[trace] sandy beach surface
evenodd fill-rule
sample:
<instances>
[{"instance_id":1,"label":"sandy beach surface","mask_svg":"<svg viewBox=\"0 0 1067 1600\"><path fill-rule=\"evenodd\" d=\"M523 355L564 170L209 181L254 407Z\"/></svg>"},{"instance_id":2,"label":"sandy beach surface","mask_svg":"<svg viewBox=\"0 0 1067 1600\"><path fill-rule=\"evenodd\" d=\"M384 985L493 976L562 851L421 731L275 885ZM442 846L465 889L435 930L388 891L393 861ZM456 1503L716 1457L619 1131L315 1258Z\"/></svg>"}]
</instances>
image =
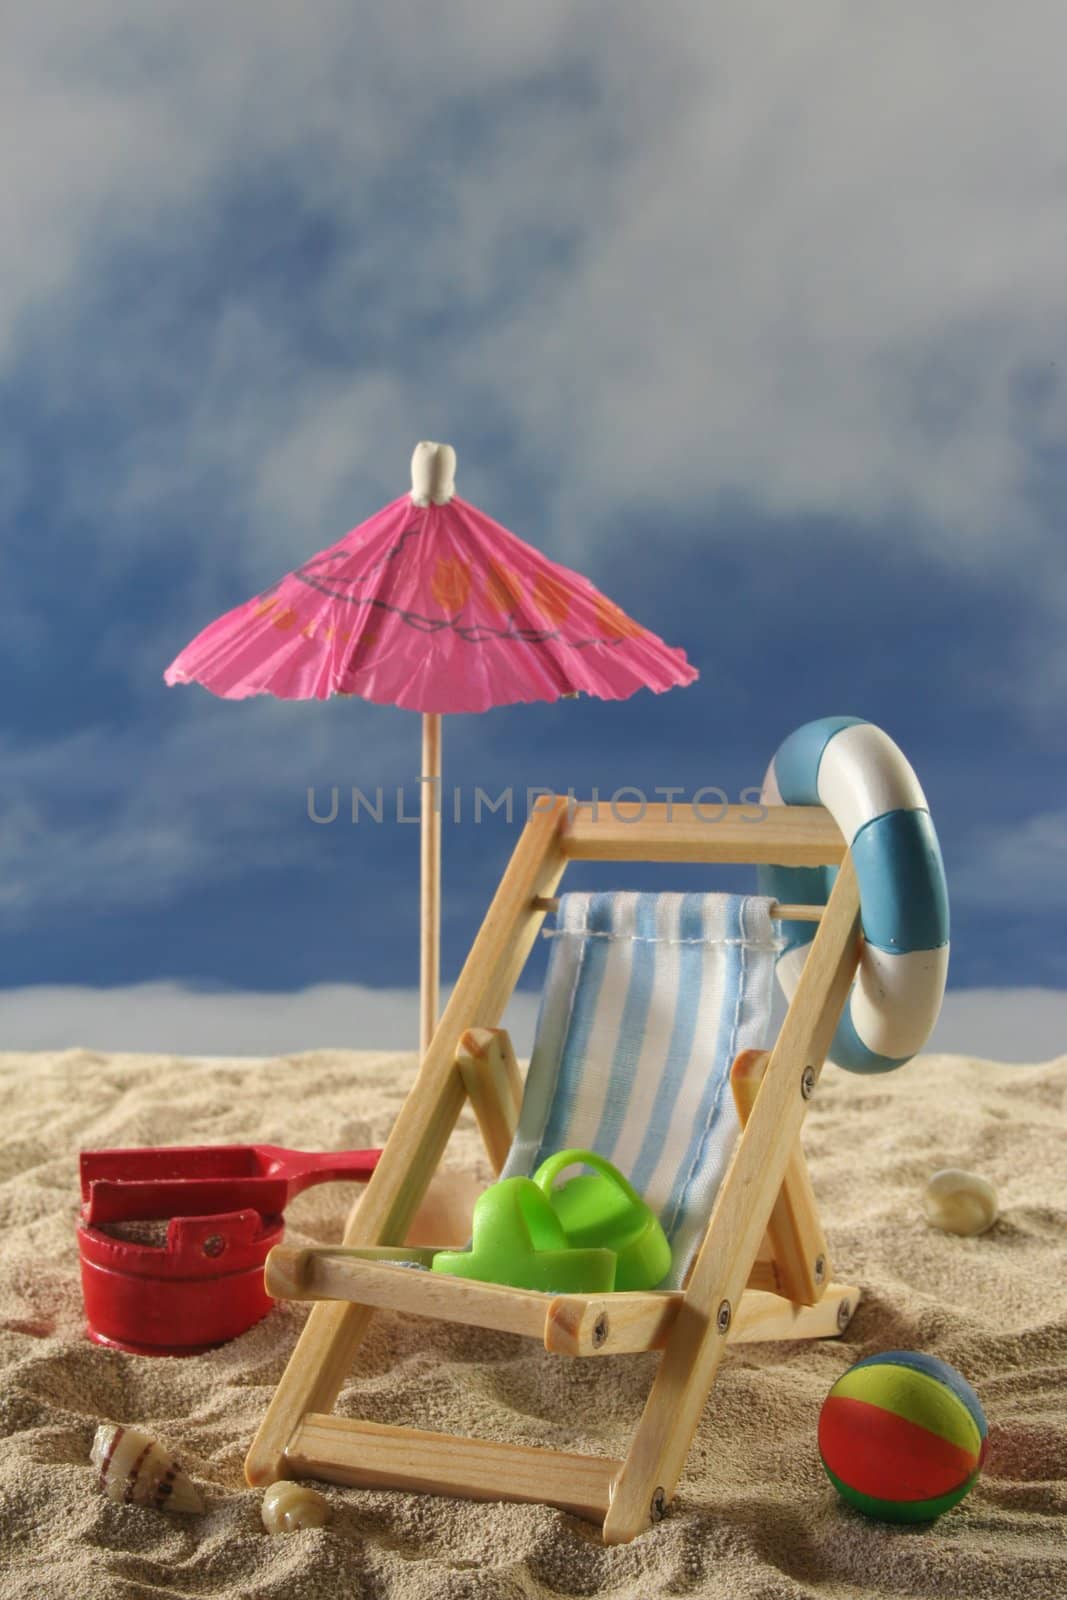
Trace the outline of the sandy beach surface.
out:
<instances>
[{"instance_id":1,"label":"sandy beach surface","mask_svg":"<svg viewBox=\"0 0 1067 1600\"><path fill-rule=\"evenodd\" d=\"M272 1538L260 1526L260 1494L244 1486L242 1459L292 1348L305 1310L281 1304L249 1332L210 1353L182 1360L132 1357L86 1341L75 1238L78 1148L261 1140L313 1151L381 1144L415 1072L411 1056L323 1050L271 1060L196 1060L72 1051L0 1055L0 1595L5 1600L133 1600L157 1596L228 1600L323 1600L382 1595L404 1600L531 1600L544 1596L706 1596L724 1600L947 1596L965 1600L1065 1600L1067 1580L1067 1061L1012 1067L955 1056L924 1056L893 1075L865 1080L827 1068L806 1121L805 1142L839 1280L861 1284L864 1300L843 1339L729 1347L668 1518L628 1546L604 1549L594 1528L550 1508L324 1487L334 1513L329 1527ZM637 1416L657 1358L574 1361L551 1357L527 1340L379 1314L338 1405L342 1413L502 1439L620 1455ZM819 1408L833 1381L858 1358L896 1347L926 1351L953 1363L977 1389L991 1425L986 1470L970 1497L935 1524L903 1529L869 1521L839 1503L815 1449ZM174 1448L206 1498L206 1513L188 1518L110 1502L98 1491L87 1457L95 1428L105 1420L145 1426ZM946 1165L980 1172L997 1186L1002 1217L987 1235L965 1239L931 1230L920 1208L924 1179ZM333 1183L298 1197L288 1212L289 1242L336 1242L354 1191ZM448 1163L490 1181L474 1123L466 1113L448 1150Z\"/></svg>"}]
</instances>

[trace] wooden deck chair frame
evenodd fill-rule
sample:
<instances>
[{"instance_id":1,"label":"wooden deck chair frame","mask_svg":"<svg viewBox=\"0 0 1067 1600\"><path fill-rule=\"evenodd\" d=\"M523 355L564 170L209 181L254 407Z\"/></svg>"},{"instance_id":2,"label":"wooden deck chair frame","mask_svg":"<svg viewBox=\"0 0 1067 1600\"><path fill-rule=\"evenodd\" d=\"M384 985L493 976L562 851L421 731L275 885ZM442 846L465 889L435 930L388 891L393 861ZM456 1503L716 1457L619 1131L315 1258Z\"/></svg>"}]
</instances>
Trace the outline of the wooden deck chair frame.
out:
<instances>
[{"instance_id":1,"label":"wooden deck chair frame","mask_svg":"<svg viewBox=\"0 0 1067 1600\"><path fill-rule=\"evenodd\" d=\"M856 970L860 950L859 899L851 858L833 818L820 807L773 807L758 821L748 808L731 807L713 824L678 806L593 806L556 797L541 803L526 825L369 1184L350 1216L342 1248L274 1251L268 1263L267 1286L276 1297L316 1301L246 1460L248 1483L261 1487L283 1477L315 1477L350 1485L548 1503L600 1524L606 1543L627 1542L661 1516L673 1495L726 1344L732 1340L817 1338L843 1332L859 1299L856 1287L834 1282L798 1135ZM507 1039L497 1025L569 860L841 866L773 1050L739 1055L731 1078L742 1127L683 1290L558 1296L413 1271L345 1254L345 1248L396 1245L403 1241L468 1094L497 1171L511 1141L521 1096L519 1073ZM375 1307L538 1337L549 1352L582 1357L658 1349L659 1368L624 1460L384 1426L330 1414Z\"/></svg>"}]
</instances>

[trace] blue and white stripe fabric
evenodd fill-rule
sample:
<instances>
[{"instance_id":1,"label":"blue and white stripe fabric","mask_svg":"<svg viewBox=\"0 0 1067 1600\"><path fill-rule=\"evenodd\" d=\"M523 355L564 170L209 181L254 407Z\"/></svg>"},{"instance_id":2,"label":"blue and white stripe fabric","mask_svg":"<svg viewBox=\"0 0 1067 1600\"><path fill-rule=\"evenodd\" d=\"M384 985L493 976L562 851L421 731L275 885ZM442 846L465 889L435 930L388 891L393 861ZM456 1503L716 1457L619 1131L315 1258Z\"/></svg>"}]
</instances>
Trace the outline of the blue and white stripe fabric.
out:
<instances>
[{"instance_id":1,"label":"blue and white stripe fabric","mask_svg":"<svg viewBox=\"0 0 1067 1600\"><path fill-rule=\"evenodd\" d=\"M830 811L850 847L859 885L864 943L859 970L828 1056L837 1065L859 1073L883 1072L904 1064L923 1046L936 1021L944 994L949 954L949 919L947 890L939 845L924 793L910 764L889 736L872 724L854 717L828 717L801 726L783 742L769 767L761 795L764 804L823 805ZM759 888L784 903L825 904L837 870L833 868L799 869L773 866L759 869ZM778 978L787 997L791 998L816 928L810 923L784 922L785 948L778 964Z\"/></svg>"},{"instance_id":2,"label":"blue and white stripe fabric","mask_svg":"<svg viewBox=\"0 0 1067 1600\"><path fill-rule=\"evenodd\" d=\"M765 898L721 894L573 893L561 898L531 1061L517 1131L502 1177L529 1176L547 1156L571 1146L590 1149L616 1164L656 1212L672 1245L672 1275L663 1287L680 1285L707 1223L739 1126L729 1082L730 1067L739 1050L763 1047L770 1016L775 956L781 948Z\"/></svg>"}]
</instances>

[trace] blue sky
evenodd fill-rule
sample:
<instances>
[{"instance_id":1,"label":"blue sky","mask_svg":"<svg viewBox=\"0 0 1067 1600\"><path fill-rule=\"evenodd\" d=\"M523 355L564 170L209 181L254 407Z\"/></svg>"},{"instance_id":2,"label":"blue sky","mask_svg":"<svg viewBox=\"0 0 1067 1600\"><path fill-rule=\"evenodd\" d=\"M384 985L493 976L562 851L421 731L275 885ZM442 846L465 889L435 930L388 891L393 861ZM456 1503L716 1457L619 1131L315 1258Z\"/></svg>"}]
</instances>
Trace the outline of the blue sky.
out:
<instances>
[{"instance_id":1,"label":"blue sky","mask_svg":"<svg viewBox=\"0 0 1067 1600\"><path fill-rule=\"evenodd\" d=\"M22 990L59 985L45 1043L108 1042L85 993L106 987L113 1018L153 981L171 996L350 984L407 995L417 975L417 828L309 823L307 786L416 786L418 719L356 702L220 704L198 689L165 689L161 671L193 633L404 491L416 439L447 439L458 449L458 492L595 583L699 665L700 683L664 697L503 710L446 724L446 786L720 786L736 797L799 722L840 711L870 717L898 739L923 781L944 848L953 906L953 989L1067 989L1067 733L1067 432L1067 205L1061 70L1067 27L1060 7L895 6L891 21L827 4L738 8L455 4L431 26L421 8L135 6L115 0L62 20L39 8L6 24L0 302L0 756L0 1017L23 1017ZM444 977L457 971L517 830L445 825Z\"/></svg>"}]
</instances>

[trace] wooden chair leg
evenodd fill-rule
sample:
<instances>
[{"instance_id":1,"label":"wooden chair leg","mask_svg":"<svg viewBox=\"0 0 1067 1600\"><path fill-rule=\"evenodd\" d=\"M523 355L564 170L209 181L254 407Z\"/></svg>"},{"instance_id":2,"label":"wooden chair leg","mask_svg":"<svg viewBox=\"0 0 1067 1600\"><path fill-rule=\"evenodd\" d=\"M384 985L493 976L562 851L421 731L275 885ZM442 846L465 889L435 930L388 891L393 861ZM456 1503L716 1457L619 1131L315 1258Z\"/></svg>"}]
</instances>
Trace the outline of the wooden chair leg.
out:
<instances>
[{"instance_id":1,"label":"wooden chair leg","mask_svg":"<svg viewBox=\"0 0 1067 1600\"><path fill-rule=\"evenodd\" d=\"M469 1029L462 1035L456 1057L457 1067L470 1100L491 1162L497 1174L502 1170L512 1143L520 1112L523 1090L521 1074L508 1033L503 1029Z\"/></svg>"},{"instance_id":2,"label":"wooden chair leg","mask_svg":"<svg viewBox=\"0 0 1067 1600\"><path fill-rule=\"evenodd\" d=\"M824 1294L831 1278L829 1254L803 1150L798 1139L791 1157L767 1227L775 1279L774 1290L796 1305L814 1305ZM731 1082L742 1128L747 1124L770 1058L769 1052L750 1050L741 1053L733 1064Z\"/></svg>"}]
</instances>

